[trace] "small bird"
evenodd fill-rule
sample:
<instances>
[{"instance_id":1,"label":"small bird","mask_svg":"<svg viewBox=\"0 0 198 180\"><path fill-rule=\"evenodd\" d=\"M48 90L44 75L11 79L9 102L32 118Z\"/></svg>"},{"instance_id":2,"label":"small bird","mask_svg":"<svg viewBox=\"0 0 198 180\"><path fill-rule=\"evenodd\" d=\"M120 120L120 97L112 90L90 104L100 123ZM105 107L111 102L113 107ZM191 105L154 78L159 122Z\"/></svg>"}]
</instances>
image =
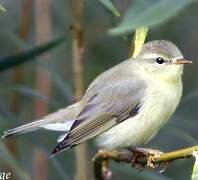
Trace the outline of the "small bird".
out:
<instances>
[{"instance_id":1,"label":"small bird","mask_svg":"<svg viewBox=\"0 0 198 180\"><path fill-rule=\"evenodd\" d=\"M182 94L182 82L183 64L189 64L193 62L185 59L182 54L175 44L166 40L156 40L144 44L141 51L137 57L128 59L99 75L90 85L80 101L72 105L60 110L41 119L18 127L10 130L6 131L2 137L7 137L16 134L20 134L43 128L50 130L61 131L65 133L58 138L58 144L52 153L52 155L79 144L87 140L97 136L96 141L97 145L101 148L110 150L124 148L132 146L136 147L147 142L153 138L162 126L164 126L174 112L180 101Z\"/></svg>"}]
</instances>

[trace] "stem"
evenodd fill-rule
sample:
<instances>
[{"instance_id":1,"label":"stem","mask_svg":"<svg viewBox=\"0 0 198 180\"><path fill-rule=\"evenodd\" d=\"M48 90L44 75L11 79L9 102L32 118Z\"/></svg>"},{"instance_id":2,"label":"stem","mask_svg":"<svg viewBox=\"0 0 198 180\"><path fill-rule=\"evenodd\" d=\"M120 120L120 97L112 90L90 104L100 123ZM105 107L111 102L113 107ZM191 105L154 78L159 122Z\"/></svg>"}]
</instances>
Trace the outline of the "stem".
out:
<instances>
[{"instance_id":1,"label":"stem","mask_svg":"<svg viewBox=\"0 0 198 180\"><path fill-rule=\"evenodd\" d=\"M31 26L30 26L32 22L31 20L32 14L33 0L26 0L28 1L24 1L23 10L21 16L19 30L18 35L20 38L21 39L26 40ZM14 92L11 94L10 101L10 113L11 111L14 115L18 116L19 113L20 97L16 92ZM15 67L12 72L12 83L16 85L22 83L23 77L23 67L22 65L18 67ZM15 138L11 138L7 140L6 144L10 152L13 156L16 156L17 154L17 143ZM15 174L14 169L13 169L10 167L6 167L7 170L12 173L10 174ZM16 47L16 52L20 52L20 48L18 47Z\"/></svg>"},{"instance_id":2,"label":"stem","mask_svg":"<svg viewBox=\"0 0 198 180\"><path fill-rule=\"evenodd\" d=\"M36 18L36 40L37 44L41 44L49 41L49 39L51 31L51 1L49 0L36 0L35 2L35 6L36 14L35 12ZM47 178L47 156L45 152L40 149L36 148L34 151L34 179L37 180L46 180ZM50 96L52 87L50 78L49 78L48 74L39 67L38 66L36 73L36 88L42 93L48 95L46 96ZM48 105L42 101L38 99L35 102L35 117L38 118L42 117L48 113L49 109ZM42 56L43 60L49 60L50 55L48 54L44 54L46 55Z\"/></svg>"},{"instance_id":3,"label":"stem","mask_svg":"<svg viewBox=\"0 0 198 180\"><path fill-rule=\"evenodd\" d=\"M110 159L116 161L116 162L120 162L131 163L131 160L132 158L131 154L126 154L123 152L114 151L104 150L99 150L98 152L92 160L94 164L94 175L97 180L102 180L106 179L102 171L103 165L104 164L103 161L109 161Z\"/></svg>"},{"instance_id":4,"label":"stem","mask_svg":"<svg viewBox=\"0 0 198 180\"><path fill-rule=\"evenodd\" d=\"M20 38L21 39L26 40L27 37L31 26L32 20L31 22L32 14L33 0L27 0L29 1L24 1L24 5L20 21L20 25L18 35ZM19 107L20 99L19 95L15 92L14 91L11 95L10 110L14 115L18 115L19 111ZM13 84L17 85L21 83L22 83L23 77L23 67L22 65L18 67L16 67L14 68L12 74L12 80ZM17 151L16 146L17 148L17 144L15 140L16 139L8 139L7 144L10 151L14 156L16 155ZM21 52L20 51L19 47L16 47L16 51L19 52Z\"/></svg>"},{"instance_id":5,"label":"stem","mask_svg":"<svg viewBox=\"0 0 198 180\"><path fill-rule=\"evenodd\" d=\"M194 151L198 151L198 146L194 146L192 147L183 149L167 153L161 154L160 157L156 158L155 161L156 162L168 162L178 159L183 158L187 158L191 157Z\"/></svg>"},{"instance_id":6,"label":"stem","mask_svg":"<svg viewBox=\"0 0 198 180\"><path fill-rule=\"evenodd\" d=\"M72 0L73 20L73 24L71 28L73 35L73 69L74 81L75 95L75 99L76 101L80 100L83 95L84 91L84 62L83 64L84 56L84 52L85 46L84 48L83 31L83 19L84 1L82 0ZM80 145L76 148L76 166L77 170L76 175L76 180L88 180L89 178L88 174L87 161L87 148L85 143Z\"/></svg>"},{"instance_id":7,"label":"stem","mask_svg":"<svg viewBox=\"0 0 198 180\"><path fill-rule=\"evenodd\" d=\"M114 151L103 150L99 150L98 152L93 159L94 167L94 174L96 179L99 180L104 180L105 178L105 177L102 171L103 165L104 164L103 161L115 160L113 161L118 162L132 163L132 157L133 157L131 153L122 152ZM194 151L198 151L198 146L195 146L191 147L175 151L171 152L165 153L160 154L158 157L154 157L153 162L154 165L158 163L166 162L170 162L174 160L184 158L188 158L192 156ZM138 157L136 164L145 165L147 164L148 157L145 156L145 155L141 155L143 156Z\"/></svg>"}]
</instances>

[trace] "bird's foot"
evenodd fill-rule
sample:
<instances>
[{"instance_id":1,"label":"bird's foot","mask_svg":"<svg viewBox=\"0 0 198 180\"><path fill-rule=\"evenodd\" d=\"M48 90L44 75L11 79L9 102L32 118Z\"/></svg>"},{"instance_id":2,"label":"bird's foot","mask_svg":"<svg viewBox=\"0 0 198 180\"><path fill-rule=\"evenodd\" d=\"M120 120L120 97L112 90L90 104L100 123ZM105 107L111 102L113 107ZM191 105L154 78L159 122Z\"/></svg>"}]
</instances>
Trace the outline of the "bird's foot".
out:
<instances>
[{"instance_id":1,"label":"bird's foot","mask_svg":"<svg viewBox=\"0 0 198 180\"><path fill-rule=\"evenodd\" d=\"M146 166L150 168L156 168L160 166L162 164L160 163L154 163L155 159L159 157L159 156L164 153L158 150L148 149L136 147L135 148L133 147L134 148L129 148L129 149L133 154L132 163L132 167L135 169L137 164L141 164L142 167L140 171L143 171L145 167ZM166 170L168 163L169 162L165 162L164 164L164 168L158 172L160 173L164 172ZM140 160L146 157L147 159L147 163L145 164L146 163L141 163Z\"/></svg>"},{"instance_id":2,"label":"bird's foot","mask_svg":"<svg viewBox=\"0 0 198 180\"><path fill-rule=\"evenodd\" d=\"M109 168L105 167L102 167L102 173L105 179L106 180L108 180L112 178L112 172Z\"/></svg>"}]
</instances>

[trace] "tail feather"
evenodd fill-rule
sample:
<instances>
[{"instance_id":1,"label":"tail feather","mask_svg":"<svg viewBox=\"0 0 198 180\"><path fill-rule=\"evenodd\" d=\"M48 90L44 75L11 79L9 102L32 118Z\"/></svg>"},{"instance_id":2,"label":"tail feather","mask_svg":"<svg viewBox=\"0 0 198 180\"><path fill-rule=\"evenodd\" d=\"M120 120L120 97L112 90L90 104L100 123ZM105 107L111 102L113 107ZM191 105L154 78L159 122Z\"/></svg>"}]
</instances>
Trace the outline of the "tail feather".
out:
<instances>
[{"instance_id":1,"label":"tail feather","mask_svg":"<svg viewBox=\"0 0 198 180\"><path fill-rule=\"evenodd\" d=\"M73 144L68 141L69 139L69 134L70 136L69 132L64 138L54 149L51 154L51 158L52 157L61 152L69 148L71 148L75 146L76 145L78 144Z\"/></svg>"},{"instance_id":2,"label":"tail feather","mask_svg":"<svg viewBox=\"0 0 198 180\"><path fill-rule=\"evenodd\" d=\"M23 125L18 127L17 127L13 129L9 129L6 131L5 131L3 136L1 137L3 138L11 136L15 134L21 134L33 131L39 129L41 124L42 124L43 119L39 120Z\"/></svg>"},{"instance_id":3,"label":"tail feather","mask_svg":"<svg viewBox=\"0 0 198 180\"><path fill-rule=\"evenodd\" d=\"M11 136L15 134L21 134L33 131L38 129L43 128L50 130L59 131L68 131L71 127L77 115L78 111L78 103L75 104L67 107L68 108L62 109L60 110L43 118L44 119L37 120L15 128L5 131L3 136L1 137L3 138Z\"/></svg>"}]
</instances>

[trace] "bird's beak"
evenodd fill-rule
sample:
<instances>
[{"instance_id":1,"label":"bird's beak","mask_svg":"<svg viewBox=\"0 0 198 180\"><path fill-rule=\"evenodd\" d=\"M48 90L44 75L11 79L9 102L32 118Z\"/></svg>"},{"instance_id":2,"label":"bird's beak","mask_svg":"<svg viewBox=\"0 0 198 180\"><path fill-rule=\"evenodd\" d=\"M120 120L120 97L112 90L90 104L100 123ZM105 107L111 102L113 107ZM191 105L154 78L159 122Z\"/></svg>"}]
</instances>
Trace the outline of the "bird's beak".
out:
<instances>
[{"instance_id":1,"label":"bird's beak","mask_svg":"<svg viewBox=\"0 0 198 180\"><path fill-rule=\"evenodd\" d=\"M172 63L177 65L186 64L192 64L192 61L186 59L180 58L182 59L178 59L174 62Z\"/></svg>"}]
</instances>

